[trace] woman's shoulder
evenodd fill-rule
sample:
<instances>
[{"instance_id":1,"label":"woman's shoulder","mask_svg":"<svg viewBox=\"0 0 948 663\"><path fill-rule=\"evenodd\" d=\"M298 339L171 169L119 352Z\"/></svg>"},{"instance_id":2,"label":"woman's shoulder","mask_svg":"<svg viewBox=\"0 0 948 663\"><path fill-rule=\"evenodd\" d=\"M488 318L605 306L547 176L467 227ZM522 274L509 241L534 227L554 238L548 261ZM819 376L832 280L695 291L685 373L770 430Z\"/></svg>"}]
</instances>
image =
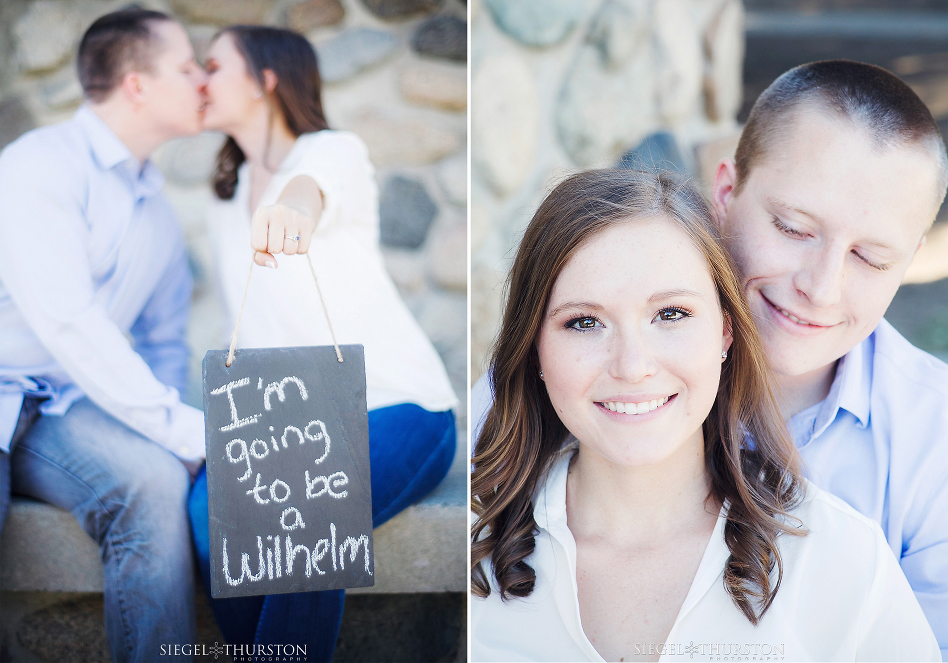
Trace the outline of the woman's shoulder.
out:
<instances>
[{"instance_id":1,"label":"woman's shoulder","mask_svg":"<svg viewBox=\"0 0 948 663\"><path fill-rule=\"evenodd\" d=\"M808 529L815 529L815 539L821 540L832 533L834 539L843 536L871 539L875 539L877 534L882 534L879 524L858 511L842 499L820 488L808 480L804 480L804 496L800 504L791 512L792 516L799 518Z\"/></svg>"},{"instance_id":2,"label":"woman's shoulder","mask_svg":"<svg viewBox=\"0 0 948 663\"><path fill-rule=\"evenodd\" d=\"M301 134L297 139L297 144L303 153L313 151L325 156L337 157L339 153L346 153L363 158L368 161L369 157L368 147L361 137L351 131L326 129L321 131Z\"/></svg>"},{"instance_id":3,"label":"woman's shoulder","mask_svg":"<svg viewBox=\"0 0 948 663\"><path fill-rule=\"evenodd\" d=\"M844 592L853 597L867 596L881 575L886 575L899 565L889 547L879 524L857 511L843 500L807 481L804 486L805 494L800 504L790 512L786 524L793 529L798 528L804 532L804 536L782 535L778 540L790 584L808 593Z\"/></svg>"}]
</instances>

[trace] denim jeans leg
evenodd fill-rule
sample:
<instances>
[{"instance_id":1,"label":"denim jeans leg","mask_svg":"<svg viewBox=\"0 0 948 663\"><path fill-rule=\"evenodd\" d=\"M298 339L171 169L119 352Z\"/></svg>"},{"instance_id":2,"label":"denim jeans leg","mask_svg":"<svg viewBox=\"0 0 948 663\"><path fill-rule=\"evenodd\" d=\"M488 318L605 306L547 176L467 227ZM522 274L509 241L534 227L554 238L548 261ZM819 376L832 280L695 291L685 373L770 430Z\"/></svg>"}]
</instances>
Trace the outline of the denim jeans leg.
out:
<instances>
[{"instance_id":1,"label":"denim jeans leg","mask_svg":"<svg viewBox=\"0 0 948 663\"><path fill-rule=\"evenodd\" d=\"M3 527L9 510L11 491L11 473L10 456L18 443L29 430L39 415L39 407L45 399L26 395L23 400L17 423L10 442L9 452L0 451L0 534L2 534Z\"/></svg>"},{"instance_id":2,"label":"denim jeans leg","mask_svg":"<svg viewBox=\"0 0 948 663\"><path fill-rule=\"evenodd\" d=\"M112 661L190 661L191 657L162 656L161 646L195 643L194 568L187 511L190 478L185 468L170 452L132 431L85 398L74 404L64 416L41 416L16 447L11 457L13 492L37 498L69 510L100 547L105 575L105 625Z\"/></svg>"}]
</instances>

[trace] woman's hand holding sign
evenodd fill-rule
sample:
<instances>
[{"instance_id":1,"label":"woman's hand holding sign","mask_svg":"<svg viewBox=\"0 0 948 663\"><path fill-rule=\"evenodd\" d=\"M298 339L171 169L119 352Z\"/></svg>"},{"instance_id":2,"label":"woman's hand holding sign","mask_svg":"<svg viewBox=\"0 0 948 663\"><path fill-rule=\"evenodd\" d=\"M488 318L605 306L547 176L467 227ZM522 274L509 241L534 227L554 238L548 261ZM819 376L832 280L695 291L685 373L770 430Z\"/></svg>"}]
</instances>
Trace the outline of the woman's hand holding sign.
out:
<instances>
[{"instance_id":1,"label":"woman's hand holding sign","mask_svg":"<svg viewBox=\"0 0 948 663\"><path fill-rule=\"evenodd\" d=\"M319 221L324 205L323 197L315 180L304 174L291 179L274 205L258 207L252 216L251 243L255 251L254 262L260 266L277 267L276 254L282 253L286 255L304 254L308 251L312 235Z\"/></svg>"}]
</instances>

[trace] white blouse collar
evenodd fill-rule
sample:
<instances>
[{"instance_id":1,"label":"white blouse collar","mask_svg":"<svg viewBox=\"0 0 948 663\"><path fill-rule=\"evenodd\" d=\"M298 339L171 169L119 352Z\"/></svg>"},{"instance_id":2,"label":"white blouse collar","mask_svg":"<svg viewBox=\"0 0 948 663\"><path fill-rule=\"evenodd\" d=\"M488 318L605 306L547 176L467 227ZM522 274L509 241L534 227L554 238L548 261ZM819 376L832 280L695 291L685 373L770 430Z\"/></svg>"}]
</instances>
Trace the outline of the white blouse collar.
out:
<instances>
[{"instance_id":1,"label":"white blouse collar","mask_svg":"<svg viewBox=\"0 0 948 663\"><path fill-rule=\"evenodd\" d=\"M603 660L586 636L582 629L578 598L578 586L576 578L576 542L567 524L566 501L566 486L570 462L578 449L578 441L570 435L547 471L545 480L534 497L534 518L538 526L547 532L555 543L560 544L565 552L568 565L569 592L563 582L555 582L559 589L554 588L555 599L574 640L594 660ZM730 554L724 538L724 532L729 504L725 502L719 513L715 526L703 555L694 579L665 642L675 642L679 625L686 616L717 583L722 583L725 565ZM559 572L566 576L566 569L557 569L560 580L565 580Z\"/></svg>"}]
</instances>

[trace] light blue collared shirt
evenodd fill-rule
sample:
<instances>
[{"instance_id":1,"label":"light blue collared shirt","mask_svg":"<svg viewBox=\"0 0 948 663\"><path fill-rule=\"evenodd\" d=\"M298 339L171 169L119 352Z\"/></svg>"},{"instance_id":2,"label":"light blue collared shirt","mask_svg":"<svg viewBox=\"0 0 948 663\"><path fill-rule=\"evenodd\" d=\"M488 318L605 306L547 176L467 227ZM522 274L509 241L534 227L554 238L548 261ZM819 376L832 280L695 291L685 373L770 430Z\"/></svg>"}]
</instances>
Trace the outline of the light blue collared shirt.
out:
<instances>
[{"instance_id":1,"label":"light blue collared shirt","mask_svg":"<svg viewBox=\"0 0 948 663\"><path fill-rule=\"evenodd\" d=\"M181 403L179 393L187 383L188 351L185 338L192 284L182 232L172 210L160 193L164 178L148 160L141 166L124 144L95 113L83 105L69 121L31 131L6 147L0 155L0 450L8 450L24 393L49 396L40 411L52 415L65 413L73 402L86 395L105 411L148 438L185 457L203 449L203 418L200 412Z\"/></svg>"},{"instance_id":2,"label":"light blue collared shirt","mask_svg":"<svg viewBox=\"0 0 948 663\"><path fill-rule=\"evenodd\" d=\"M910 344L884 319L873 333L840 361L828 398L790 418L790 427L804 463L806 476L821 488L843 499L858 511L879 523L938 639L943 658L948 660L948 365ZM478 380L471 393L472 446L476 441L492 400L487 373Z\"/></svg>"},{"instance_id":3,"label":"light blue collared shirt","mask_svg":"<svg viewBox=\"0 0 948 663\"><path fill-rule=\"evenodd\" d=\"M809 479L880 524L935 633L944 658L948 658L948 365L910 344L884 319L870 336L841 360L829 394L824 401L792 417L790 424Z\"/></svg>"}]
</instances>

